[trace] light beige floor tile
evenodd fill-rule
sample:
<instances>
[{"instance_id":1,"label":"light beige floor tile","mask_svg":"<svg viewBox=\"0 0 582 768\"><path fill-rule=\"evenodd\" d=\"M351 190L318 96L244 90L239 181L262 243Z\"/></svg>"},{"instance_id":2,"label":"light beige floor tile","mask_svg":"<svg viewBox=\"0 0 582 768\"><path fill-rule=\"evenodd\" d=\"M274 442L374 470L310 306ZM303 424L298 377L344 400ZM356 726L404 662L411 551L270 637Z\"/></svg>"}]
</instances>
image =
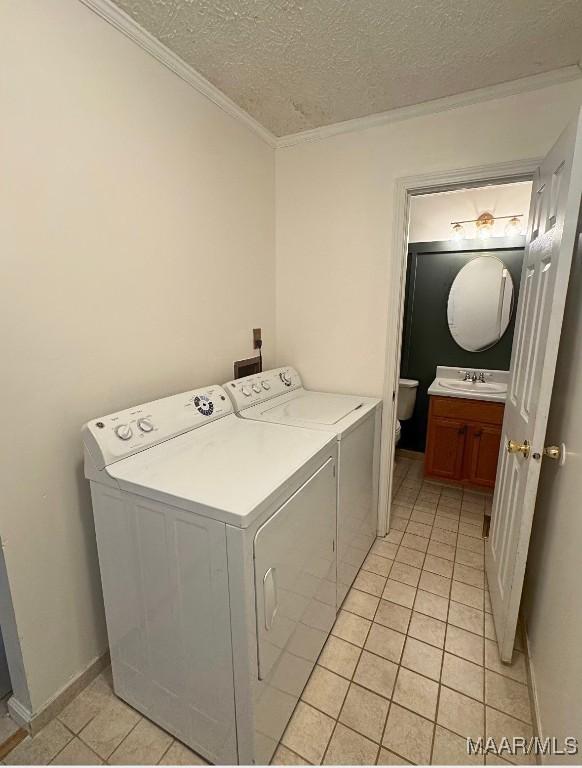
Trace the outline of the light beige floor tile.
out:
<instances>
[{"instance_id":1,"label":"light beige floor tile","mask_svg":"<svg viewBox=\"0 0 582 768\"><path fill-rule=\"evenodd\" d=\"M410 765L409 761L408 761L391 751L381 748L379 756L377 762L378 765Z\"/></svg>"},{"instance_id":2,"label":"light beige floor tile","mask_svg":"<svg viewBox=\"0 0 582 768\"><path fill-rule=\"evenodd\" d=\"M390 530L382 540L396 545L399 545L401 541L403 533L399 531Z\"/></svg>"},{"instance_id":3,"label":"light beige floor tile","mask_svg":"<svg viewBox=\"0 0 582 768\"><path fill-rule=\"evenodd\" d=\"M74 737L51 762L57 765L75 765L79 766L92 765L98 765L103 763L102 759L97 755L77 737Z\"/></svg>"},{"instance_id":4,"label":"light beige floor tile","mask_svg":"<svg viewBox=\"0 0 582 768\"><path fill-rule=\"evenodd\" d=\"M371 628L365 644L365 649L378 655L397 663L400 661L405 639L405 635L390 628L374 623Z\"/></svg>"},{"instance_id":5,"label":"light beige floor tile","mask_svg":"<svg viewBox=\"0 0 582 768\"><path fill-rule=\"evenodd\" d=\"M451 600L449 608L448 622L463 629L473 632L482 636L484 631L484 616L483 611L452 601Z\"/></svg>"},{"instance_id":6,"label":"light beige floor tile","mask_svg":"<svg viewBox=\"0 0 582 768\"><path fill-rule=\"evenodd\" d=\"M463 549L456 549L455 561L467 566L479 569L484 570L484 555Z\"/></svg>"},{"instance_id":7,"label":"light beige floor tile","mask_svg":"<svg viewBox=\"0 0 582 768\"><path fill-rule=\"evenodd\" d=\"M434 719L436 711L439 683L433 682L422 676L403 667L401 667L399 671L393 695L393 701L429 719Z\"/></svg>"},{"instance_id":8,"label":"light beige floor tile","mask_svg":"<svg viewBox=\"0 0 582 768\"><path fill-rule=\"evenodd\" d=\"M332 634L358 646L363 646L372 622L357 615L341 610L332 629Z\"/></svg>"},{"instance_id":9,"label":"light beige floor tile","mask_svg":"<svg viewBox=\"0 0 582 768\"><path fill-rule=\"evenodd\" d=\"M407 637L401 661L401 664L405 667L432 679L438 681L440 676L443 653L440 649L411 637Z\"/></svg>"},{"instance_id":10,"label":"light beige floor tile","mask_svg":"<svg viewBox=\"0 0 582 768\"><path fill-rule=\"evenodd\" d=\"M435 516L434 512L422 510L415 507L412 512L410 520L413 522L417 522L430 527L431 529ZM420 534L426 536L426 532L425 534ZM430 530L429 535L430 537Z\"/></svg>"},{"instance_id":11,"label":"light beige floor tile","mask_svg":"<svg viewBox=\"0 0 582 768\"><path fill-rule=\"evenodd\" d=\"M400 546L395 559L395 562L402 562L421 569L425 558L425 553L402 546Z\"/></svg>"},{"instance_id":12,"label":"light beige floor tile","mask_svg":"<svg viewBox=\"0 0 582 768\"><path fill-rule=\"evenodd\" d=\"M522 683L527 684L527 672L524 654L518 651L513 651L513 659L511 664L505 664L500 660L497 642L485 640L485 665L488 669Z\"/></svg>"},{"instance_id":13,"label":"light beige floor tile","mask_svg":"<svg viewBox=\"0 0 582 768\"><path fill-rule=\"evenodd\" d=\"M360 765L375 764L376 759L378 752L378 746L368 739L338 722L335 729L327 750L324 761L325 765Z\"/></svg>"},{"instance_id":14,"label":"light beige floor tile","mask_svg":"<svg viewBox=\"0 0 582 768\"><path fill-rule=\"evenodd\" d=\"M484 606L484 590L457 581L453 581L451 589L451 600L464 604L482 611Z\"/></svg>"},{"instance_id":15,"label":"light beige floor tile","mask_svg":"<svg viewBox=\"0 0 582 768\"><path fill-rule=\"evenodd\" d=\"M318 664L348 679L352 677L360 655L361 649L342 639L331 634L326 643L318 660Z\"/></svg>"},{"instance_id":16,"label":"light beige floor tile","mask_svg":"<svg viewBox=\"0 0 582 768\"><path fill-rule=\"evenodd\" d=\"M429 764L431 748L434 726L432 722L393 703L389 713L383 740L383 746L416 764Z\"/></svg>"},{"instance_id":17,"label":"light beige floor tile","mask_svg":"<svg viewBox=\"0 0 582 768\"><path fill-rule=\"evenodd\" d=\"M420 569L404 563L395 561L393 565L390 574L390 579L407 584L413 587L417 587L421 573Z\"/></svg>"},{"instance_id":18,"label":"light beige floor tile","mask_svg":"<svg viewBox=\"0 0 582 768\"><path fill-rule=\"evenodd\" d=\"M494 623L493 616L489 613L485 613L484 619L485 619L484 633L486 638L493 641L497 641Z\"/></svg>"},{"instance_id":19,"label":"light beige floor tile","mask_svg":"<svg viewBox=\"0 0 582 768\"><path fill-rule=\"evenodd\" d=\"M391 520L391 528L398 531L402 532L406 531L407 519L400 517L395 516Z\"/></svg>"},{"instance_id":20,"label":"light beige floor tile","mask_svg":"<svg viewBox=\"0 0 582 768\"><path fill-rule=\"evenodd\" d=\"M406 634L409 625L412 609L382 599L378 607L374 620L374 622Z\"/></svg>"},{"instance_id":21,"label":"light beige floor tile","mask_svg":"<svg viewBox=\"0 0 582 768\"><path fill-rule=\"evenodd\" d=\"M368 619L373 619L379 602L379 598L366 592L360 591L356 589L352 588L346 597L342 607L342 609L358 615Z\"/></svg>"},{"instance_id":22,"label":"light beige floor tile","mask_svg":"<svg viewBox=\"0 0 582 768\"><path fill-rule=\"evenodd\" d=\"M482 523L475 521L476 522L470 521L461 520L459 527L459 534L479 539L482 539L483 529Z\"/></svg>"},{"instance_id":23,"label":"light beige floor tile","mask_svg":"<svg viewBox=\"0 0 582 768\"><path fill-rule=\"evenodd\" d=\"M461 736L476 739L484 735L484 705L460 693L441 685L437 719L437 723Z\"/></svg>"},{"instance_id":24,"label":"light beige floor tile","mask_svg":"<svg viewBox=\"0 0 582 768\"><path fill-rule=\"evenodd\" d=\"M5 713L0 716L0 745L4 743L19 730L19 726L11 717L6 711Z\"/></svg>"},{"instance_id":25,"label":"light beige floor tile","mask_svg":"<svg viewBox=\"0 0 582 768\"><path fill-rule=\"evenodd\" d=\"M377 539L374 543L371 550L372 554L378 555L387 559L393 560L395 556L397 551L398 545L394 543L386 541L385 539Z\"/></svg>"},{"instance_id":26,"label":"light beige floor tile","mask_svg":"<svg viewBox=\"0 0 582 768\"><path fill-rule=\"evenodd\" d=\"M486 706L486 736L492 738L497 745L501 745L504 738L507 738L511 743L514 737L521 737L529 741L533 735L533 731L531 726L510 716ZM535 759L530 755L520 754L510 755L505 752L501 751L500 757L506 759L512 763L525 764L535 764Z\"/></svg>"},{"instance_id":27,"label":"light beige floor tile","mask_svg":"<svg viewBox=\"0 0 582 768\"><path fill-rule=\"evenodd\" d=\"M356 669L353 680L357 683L389 699L392 695L398 667L395 663L371 653L364 651L361 656Z\"/></svg>"},{"instance_id":28,"label":"light beige floor tile","mask_svg":"<svg viewBox=\"0 0 582 768\"><path fill-rule=\"evenodd\" d=\"M352 683L345 700L339 718L340 722L376 742L380 742L383 732L389 707L389 700L357 685Z\"/></svg>"},{"instance_id":29,"label":"light beige floor tile","mask_svg":"<svg viewBox=\"0 0 582 768\"><path fill-rule=\"evenodd\" d=\"M477 538L463 534L459 533L457 541L457 547L476 553L481 554L484 552L484 540L481 538Z\"/></svg>"},{"instance_id":30,"label":"light beige floor tile","mask_svg":"<svg viewBox=\"0 0 582 768\"><path fill-rule=\"evenodd\" d=\"M508 766L513 764L504 759L497 755L489 754L485 754L485 765L495 765ZM536 762L531 764L537 764Z\"/></svg>"},{"instance_id":31,"label":"light beige floor tile","mask_svg":"<svg viewBox=\"0 0 582 768\"><path fill-rule=\"evenodd\" d=\"M431 762L432 765L483 765L483 755L469 755L467 747L467 740L437 725L435 729L433 752Z\"/></svg>"},{"instance_id":32,"label":"light beige floor tile","mask_svg":"<svg viewBox=\"0 0 582 768\"><path fill-rule=\"evenodd\" d=\"M55 719L33 737L28 736L17 746L11 751L5 759L6 764L13 765L48 765L58 753L60 753L74 736L59 720Z\"/></svg>"},{"instance_id":33,"label":"light beige floor tile","mask_svg":"<svg viewBox=\"0 0 582 768\"><path fill-rule=\"evenodd\" d=\"M158 765L206 765L208 764L202 757L191 750L179 741L174 740L159 762ZM287 757L282 750L294 756L294 754L281 745L275 753L281 764L300 764L305 761L300 757L298 762L289 762Z\"/></svg>"},{"instance_id":34,"label":"light beige floor tile","mask_svg":"<svg viewBox=\"0 0 582 768\"><path fill-rule=\"evenodd\" d=\"M483 589L484 589L484 572L480 570L463 565L459 563L455 563L453 579L459 582Z\"/></svg>"},{"instance_id":35,"label":"light beige floor tile","mask_svg":"<svg viewBox=\"0 0 582 768\"><path fill-rule=\"evenodd\" d=\"M284 745L297 754L305 758L311 763L320 764L334 727L334 720L304 703L300 701L297 706L281 740Z\"/></svg>"},{"instance_id":36,"label":"light beige floor tile","mask_svg":"<svg viewBox=\"0 0 582 768\"><path fill-rule=\"evenodd\" d=\"M454 561L455 555L455 547L452 545L438 541L433 538L431 538L427 553L449 560Z\"/></svg>"},{"instance_id":37,"label":"light beige floor tile","mask_svg":"<svg viewBox=\"0 0 582 768\"><path fill-rule=\"evenodd\" d=\"M353 588L380 597L382 594L387 578L364 570L360 570L353 584Z\"/></svg>"},{"instance_id":38,"label":"light beige floor tile","mask_svg":"<svg viewBox=\"0 0 582 768\"><path fill-rule=\"evenodd\" d=\"M58 717L72 732L77 734L110 702L116 698L113 693L111 679L111 673L110 668L102 673L83 690L59 713Z\"/></svg>"},{"instance_id":39,"label":"light beige floor tile","mask_svg":"<svg viewBox=\"0 0 582 768\"><path fill-rule=\"evenodd\" d=\"M417 535L429 539L432 528L432 524L422 523L412 519L411 515L411 519L407 527L407 533Z\"/></svg>"},{"instance_id":40,"label":"light beige floor tile","mask_svg":"<svg viewBox=\"0 0 582 768\"><path fill-rule=\"evenodd\" d=\"M81 739L95 752L104 759L108 759L113 752L127 735L136 725L140 718L138 713L119 699L114 699L90 721L80 733Z\"/></svg>"},{"instance_id":41,"label":"light beige floor tile","mask_svg":"<svg viewBox=\"0 0 582 768\"><path fill-rule=\"evenodd\" d=\"M425 591L448 598L451 586L451 579L447 578L425 570L423 569L419 584L419 588Z\"/></svg>"},{"instance_id":42,"label":"light beige floor tile","mask_svg":"<svg viewBox=\"0 0 582 768\"><path fill-rule=\"evenodd\" d=\"M423 591L419 589L414 604L414 611L422 613L433 617L442 621L446 621L449 601L446 598Z\"/></svg>"},{"instance_id":43,"label":"light beige floor tile","mask_svg":"<svg viewBox=\"0 0 582 768\"><path fill-rule=\"evenodd\" d=\"M387 577L390 571L392 564L392 560L385 558L371 552L366 558L363 564L362 568L367 571L378 574L378 575Z\"/></svg>"},{"instance_id":44,"label":"light beige floor tile","mask_svg":"<svg viewBox=\"0 0 582 768\"><path fill-rule=\"evenodd\" d=\"M502 711L527 723L531 723L531 709L528 689L525 685L486 669L485 673L486 703L490 706Z\"/></svg>"},{"instance_id":45,"label":"light beige floor tile","mask_svg":"<svg viewBox=\"0 0 582 768\"><path fill-rule=\"evenodd\" d=\"M484 671L483 667L460 657L445 653L443 662L441 683L446 686L478 700L483 702L484 694Z\"/></svg>"},{"instance_id":46,"label":"light beige floor tile","mask_svg":"<svg viewBox=\"0 0 582 768\"><path fill-rule=\"evenodd\" d=\"M149 765L156 764L162 757L173 741L173 737L145 718L144 717L128 735L110 757L109 762L115 765Z\"/></svg>"},{"instance_id":47,"label":"light beige floor tile","mask_svg":"<svg viewBox=\"0 0 582 768\"><path fill-rule=\"evenodd\" d=\"M271 765L299 765L310 764L303 758L287 748L282 744L280 744L277 749L271 761ZM171 763L160 762L160 764L170 765ZM180 765L185 765L189 763L176 763Z\"/></svg>"},{"instance_id":48,"label":"light beige floor tile","mask_svg":"<svg viewBox=\"0 0 582 768\"><path fill-rule=\"evenodd\" d=\"M383 599L402 605L408 608L412 607L416 593L416 589L413 587L391 579L388 579L383 594Z\"/></svg>"},{"instance_id":49,"label":"light beige floor tile","mask_svg":"<svg viewBox=\"0 0 582 768\"><path fill-rule=\"evenodd\" d=\"M444 556L451 560L454 560L454 550L456 546L457 533L454 531L449 531L439 528L433 528L430 539L432 544L444 544L448 548L443 548L443 552L447 552ZM448 546L453 548L452 553ZM431 547L429 545L429 552L431 551ZM434 553L438 555L438 551Z\"/></svg>"},{"instance_id":50,"label":"light beige floor tile","mask_svg":"<svg viewBox=\"0 0 582 768\"><path fill-rule=\"evenodd\" d=\"M445 642L446 623L442 621L415 611L412 615L408 632L410 636L442 649Z\"/></svg>"},{"instance_id":51,"label":"light beige floor tile","mask_svg":"<svg viewBox=\"0 0 582 768\"><path fill-rule=\"evenodd\" d=\"M429 539L409 533L405 533L402 540L402 545L415 550L422 552L426 552L428 547Z\"/></svg>"},{"instance_id":52,"label":"light beige floor tile","mask_svg":"<svg viewBox=\"0 0 582 768\"><path fill-rule=\"evenodd\" d=\"M459 524L458 520L450 517L439 514L437 514L434 523L434 527L453 532L457 532Z\"/></svg>"},{"instance_id":53,"label":"light beige floor tile","mask_svg":"<svg viewBox=\"0 0 582 768\"><path fill-rule=\"evenodd\" d=\"M304 701L336 719L339 713L349 686L348 680L318 665L314 669L306 686L301 697Z\"/></svg>"},{"instance_id":54,"label":"light beige floor tile","mask_svg":"<svg viewBox=\"0 0 582 768\"><path fill-rule=\"evenodd\" d=\"M448 623L445 645L445 650L451 653L480 665L483 665L484 652L483 637L474 633Z\"/></svg>"},{"instance_id":55,"label":"light beige floor tile","mask_svg":"<svg viewBox=\"0 0 582 768\"><path fill-rule=\"evenodd\" d=\"M453 573L453 562L447 559L438 557L427 553L423 566L423 570L450 579Z\"/></svg>"}]
</instances>

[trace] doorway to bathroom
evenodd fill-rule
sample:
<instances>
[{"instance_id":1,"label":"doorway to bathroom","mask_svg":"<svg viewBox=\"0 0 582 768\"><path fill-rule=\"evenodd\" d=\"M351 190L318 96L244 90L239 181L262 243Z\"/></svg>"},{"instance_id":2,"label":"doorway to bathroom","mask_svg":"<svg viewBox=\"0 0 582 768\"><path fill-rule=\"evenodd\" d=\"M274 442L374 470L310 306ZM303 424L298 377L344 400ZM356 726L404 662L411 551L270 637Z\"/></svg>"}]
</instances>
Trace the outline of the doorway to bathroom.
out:
<instances>
[{"instance_id":1,"label":"doorway to bathroom","mask_svg":"<svg viewBox=\"0 0 582 768\"><path fill-rule=\"evenodd\" d=\"M491 495L494 487L506 387L510 362L525 241L524 233L531 194L531 180L418 195L411 198L403 308L397 419L395 423L396 467L404 460L422 462L424 478ZM396 495L401 472L396 471L393 491Z\"/></svg>"}]
</instances>

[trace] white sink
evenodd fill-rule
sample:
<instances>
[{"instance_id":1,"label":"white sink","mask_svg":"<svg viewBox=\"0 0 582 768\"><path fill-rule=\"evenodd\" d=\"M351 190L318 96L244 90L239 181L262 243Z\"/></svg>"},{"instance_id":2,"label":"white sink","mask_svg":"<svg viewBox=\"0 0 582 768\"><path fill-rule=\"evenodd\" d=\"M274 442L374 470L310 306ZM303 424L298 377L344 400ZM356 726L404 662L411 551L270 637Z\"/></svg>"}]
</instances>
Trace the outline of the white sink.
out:
<instances>
[{"instance_id":1,"label":"white sink","mask_svg":"<svg viewBox=\"0 0 582 768\"><path fill-rule=\"evenodd\" d=\"M477 382L449 379L439 379L438 384L443 388L472 394L481 393L507 393L507 385L502 383L490 382L485 382L475 381Z\"/></svg>"}]
</instances>

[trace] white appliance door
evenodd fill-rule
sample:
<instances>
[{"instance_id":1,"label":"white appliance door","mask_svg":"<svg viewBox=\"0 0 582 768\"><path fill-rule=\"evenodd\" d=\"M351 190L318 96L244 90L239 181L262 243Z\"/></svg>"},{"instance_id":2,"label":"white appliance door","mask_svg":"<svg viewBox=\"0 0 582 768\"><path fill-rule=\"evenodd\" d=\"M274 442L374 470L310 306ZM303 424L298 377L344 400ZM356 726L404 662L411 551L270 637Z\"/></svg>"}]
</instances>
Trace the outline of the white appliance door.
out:
<instances>
[{"instance_id":1,"label":"white appliance door","mask_svg":"<svg viewBox=\"0 0 582 768\"><path fill-rule=\"evenodd\" d=\"M271 516L256 533L254 543L259 678L270 682L278 688L298 698L331 629L336 615L336 563L335 544L336 522L336 492L335 461L331 458Z\"/></svg>"},{"instance_id":2,"label":"white appliance door","mask_svg":"<svg viewBox=\"0 0 582 768\"><path fill-rule=\"evenodd\" d=\"M539 168L534 181L526 247L511 364L511 374L505 411L490 534L486 547L486 568L501 659L507 662L511 660L541 463L572 257L578 232L582 187L582 111L577 120L568 126Z\"/></svg>"}]
</instances>

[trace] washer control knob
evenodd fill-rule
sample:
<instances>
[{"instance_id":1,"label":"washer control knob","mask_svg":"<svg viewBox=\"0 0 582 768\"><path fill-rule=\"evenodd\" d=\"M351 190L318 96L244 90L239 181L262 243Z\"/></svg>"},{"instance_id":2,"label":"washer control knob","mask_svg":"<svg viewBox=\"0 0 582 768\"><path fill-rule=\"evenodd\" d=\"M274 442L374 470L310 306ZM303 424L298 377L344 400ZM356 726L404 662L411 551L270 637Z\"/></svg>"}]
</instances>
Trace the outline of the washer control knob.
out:
<instances>
[{"instance_id":1,"label":"washer control knob","mask_svg":"<svg viewBox=\"0 0 582 768\"><path fill-rule=\"evenodd\" d=\"M251 395L251 388L247 385L243 385L241 389L242 394L247 397Z\"/></svg>"},{"instance_id":2,"label":"washer control knob","mask_svg":"<svg viewBox=\"0 0 582 768\"><path fill-rule=\"evenodd\" d=\"M252 386L253 391L256 393L260 393L261 389L259 383L254 383Z\"/></svg>"},{"instance_id":3,"label":"washer control knob","mask_svg":"<svg viewBox=\"0 0 582 768\"><path fill-rule=\"evenodd\" d=\"M279 375L282 382L288 387L291 383L291 378L288 373L289 372L283 371L279 374Z\"/></svg>"},{"instance_id":4,"label":"washer control knob","mask_svg":"<svg viewBox=\"0 0 582 768\"><path fill-rule=\"evenodd\" d=\"M128 424L123 424L115 427L115 433L117 437L123 440L128 440L132 437L133 433L131 428Z\"/></svg>"},{"instance_id":5,"label":"washer control knob","mask_svg":"<svg viewBox=\"0 0 582 768\"><path fill-rule=\"evenodd\" d=\"M153 431L154 427L151 421L147 418L141 418L136 422L139 428L142 432L147 433Z\"/></svg>"},{"instance_id":6,"label":"washer control knob","mask_svg":"<svg viewBox=\"0 0 582 768\"><path fill-rule=\"evenodd\" d=\"M267 391L270 390L271 386L269 382L267 381L263 381L262 384L263 389Z\"/></svg>"}]
</instances>

